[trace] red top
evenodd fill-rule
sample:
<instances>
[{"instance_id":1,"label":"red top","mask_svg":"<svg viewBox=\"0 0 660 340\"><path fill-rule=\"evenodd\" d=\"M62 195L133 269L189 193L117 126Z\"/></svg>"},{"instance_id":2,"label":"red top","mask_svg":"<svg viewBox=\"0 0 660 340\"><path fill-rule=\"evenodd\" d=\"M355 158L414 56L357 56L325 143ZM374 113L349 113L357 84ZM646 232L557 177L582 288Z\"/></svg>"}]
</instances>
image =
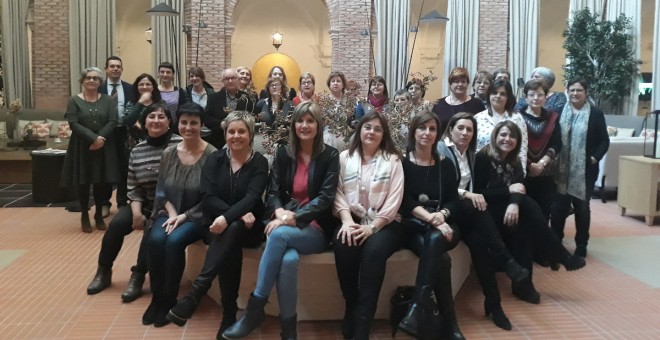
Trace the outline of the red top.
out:
<instances>
[{"instance_id":1,"label":"red top","mask_svg":"<svg viewBox=\"0 0 660 340\"><path fill-rule=\"evenodd\" d=\"M297 161L297 166L293 180L292 194L290 198L297 200L302 208L304 206L309 202L308 187L309 165L305 165L301 157L299 157ZM314 220L309 224L317 228L321 228L319 224Z\"/></svg>"}]
</instances>

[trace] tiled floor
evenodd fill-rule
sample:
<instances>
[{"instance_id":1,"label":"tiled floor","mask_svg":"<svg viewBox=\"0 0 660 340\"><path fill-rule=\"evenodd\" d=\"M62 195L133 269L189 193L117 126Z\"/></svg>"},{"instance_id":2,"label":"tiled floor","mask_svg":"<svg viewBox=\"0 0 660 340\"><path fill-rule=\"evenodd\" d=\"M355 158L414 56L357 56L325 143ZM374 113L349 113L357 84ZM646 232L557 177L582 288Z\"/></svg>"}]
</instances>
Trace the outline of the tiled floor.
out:
<instances>
[{"instance_id":1,"label":"tiled floor","mask_svg":"<svg viewBox=\"0 0 660 340\"><path fill-rule=\"evenodd\" d=\"M135 233L127 238L114 269L113 286L98 295L88 296L85 290L94 273L102 232L96 231L92 235L80 232L78 215L59 208L2 208L0 212L0 250L8 254L0 269L0 339L210 339L214 337L220 317L219 308L209 299L205 299L195 316L182 328L172 325L158 329L141 325L141 316L150 298L145 297L129 304L122 304L119 297L130 275L129 269L134 260L140 235ZM594 240L586 268L577 272L553 272L544 268L535 268L535 283L542 296L541 305L531 305L512 297L506 277L500 277L504 309L513 323L514 329L508 332L495 327L483 314L483 299L476 281L471 275L456 298L460 326L468 339L660 339L660 291L634 276L640 272L660 277L660 270L657 265L625 274L626 265L640 262L633 259L649 255L642 249L632 252L629 244L620 247L616 241L639 236L642 240L658 239L660 228L647 227L641 218L621 217L615 202L605 204L592 200L592 236ZM339 322L300 322L299 339L340 339ZM252 339L278 339L279 327L276 319L270 317L262 328L253 334ZM373 339L391 338L386 320L376 321L373 331ZM572 236L572 220L567 227L568 234ZM640 242L640 246L653 247L653 243ZM396 338L408 338L399 332ZM617 257L626 261L614 261ZM601 262L600 257L609 257Z\"/></svg>"}]
</instances>

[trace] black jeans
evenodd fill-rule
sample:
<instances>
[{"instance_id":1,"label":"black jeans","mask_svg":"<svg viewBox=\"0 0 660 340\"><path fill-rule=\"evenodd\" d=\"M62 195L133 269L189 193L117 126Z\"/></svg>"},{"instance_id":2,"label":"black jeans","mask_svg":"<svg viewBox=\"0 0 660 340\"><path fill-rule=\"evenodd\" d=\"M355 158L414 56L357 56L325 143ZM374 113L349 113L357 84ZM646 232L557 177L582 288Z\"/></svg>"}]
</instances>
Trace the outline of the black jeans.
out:
<instances>
[{"instance_id":1,"label":"black jeans","mask_svg":"<svg viewBox=\"0 0 660 340\"><path fill-rule=\"evenodd\" d=\"M368 337L371 322L374 316L385 273L387 259L402 246L403 230L401 223L393 221L371 236L361 246L349 246L336 237L341 226L335 230L333 239L336 267L340 285L346 304L346 316L354 318L356 327L355 340L361 340L364 336Z\"/></svg>"},{"instance_id":2,"label":"black jeans","mask_svg":"<svg viewBox=\"0 0 660 340\"><path fill-rule=\"evenodd\" d=\"M527 195L536 201L541 209L546 220L550 220L551 208L556 195L556 185L553 178L549 176L540 176L538 177L526 177L524 184L526 189Z\"/></svg>"},{"instance_id":3,"label":"black jeans","mask_svg":"<svg viewBox=\"0 0 660 340\"><path fill-rule=\"evenodd\" d=\"M112 268L113 264L116 259L123 244L124 238L134 230L132 226L133 220L133 214L130 206L123 206L118 211L110 223L104 235L98 261L99 265L108 268ZM139 247L136 265L131 268L132 272L137 272L143 275L147 273L147 239L148 231L145 230ZM148 213L143 211L143 214L148 217Z\"/></svg>"},{"instance_id":4,"label":"black jeans","mask_svg":"<svg viewBox=\"0 0 660 340\"><path fill-rule=\"evenodd\" d=\"M451 284L451 259L447 252L455 248L461 239L460 229L456 225L451 225L453 232L451 241L447 240L439 230L415 218L402 220L404 231L404 247L409 249L419 257L419 261L415 284L415 293L413 301L417 302L421 300L422 287L427 286L432 287L436 297L439 309L443 312L454 306Z\"/></svg>"},{"instance_id":5,"label":"black jeans","mask_svg":"<svg viewBox=\"0 0 660 340\"><path fill-rule=\"evenodd\" d=\"M194 297L196 302L200 301L202 297L210 289L213 279L217 276L219 280L221 293L221 303L225 312L236 314L237 308L236 302L240 286L243 254L242 247L254 247L259 245L263 240L264 225L257 219L251 229L247 229L241 219L231 223L222 234L208 234L206 239L210 239L209 245L201 272L194 281L188 296Z\"/></svg>"},{"instance_id":6,"label":"black jeans","mask_svg":"<svg viewBox=\"0 0 660 340\"><path fill-rule=\"evenodd\" d=\"M96 183L92 184L91 183L95 205L97 210L101 211L100 210L105 200L105 194L108 190L112 190L112 185L107 183ZM89 208L90 184L82 184L78 186L78 197L80 206L83 213L87 212Z\"/></svg>"},{"instance_id":7,"label":"black jeans","mask_svg":"<svg viewBox=\"0 0 660 340\"><path fill-rule=\"evenodd\" d=\"M574 209L576 230L575 237L575 243L577 247L586 247L590 236L589 234L590 224L590 201L577 198L571 195L567 195L557 194L555 202L552 207L551 227L558 239L563 240L564 234L565 223L572 203Z\"/></svg>"}]
</instances>

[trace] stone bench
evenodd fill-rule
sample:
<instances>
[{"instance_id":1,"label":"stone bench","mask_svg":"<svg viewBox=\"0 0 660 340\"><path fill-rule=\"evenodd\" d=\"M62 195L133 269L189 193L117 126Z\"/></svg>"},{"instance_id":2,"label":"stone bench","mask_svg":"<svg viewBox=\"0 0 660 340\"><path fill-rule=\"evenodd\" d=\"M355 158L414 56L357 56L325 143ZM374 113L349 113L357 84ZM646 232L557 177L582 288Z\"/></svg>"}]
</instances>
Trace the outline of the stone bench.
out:
<instances>
[{"instance_id":1,"label":"stone bench","mask_svg":"<svg viewBox=\"0 0 660 340\"><path fill-rule=\"evenodd\" d=\"M300 256L298 276L298 296L297 311L299 320L342 320L344 311L344 302L339 285L336 271L334 254L331 250L318 254ZM418 258L410 251L405 249L396 252L389 258L384 281L379 299L375 319L388 319L390 306L389 299L398 286L409 285L414 285L418 263ZM254 289L256 285L258 266L263 251L263 247L243 250L243 267L238 304L240 308L245 308L249 295ZM452 259L452 286L454 296L460 290L469 273L471 260L467 246L462 241L456 248L449 253ZM201 240L187 247L187 259L184 278L191 281L195 279L203 265L207 247ZM273 316L279 316L279 311L276 290L274 288L265 309L267 314ZM207 294L220 304L218 281L214 280L213 285Z\"/></svg>"}]
</instances>

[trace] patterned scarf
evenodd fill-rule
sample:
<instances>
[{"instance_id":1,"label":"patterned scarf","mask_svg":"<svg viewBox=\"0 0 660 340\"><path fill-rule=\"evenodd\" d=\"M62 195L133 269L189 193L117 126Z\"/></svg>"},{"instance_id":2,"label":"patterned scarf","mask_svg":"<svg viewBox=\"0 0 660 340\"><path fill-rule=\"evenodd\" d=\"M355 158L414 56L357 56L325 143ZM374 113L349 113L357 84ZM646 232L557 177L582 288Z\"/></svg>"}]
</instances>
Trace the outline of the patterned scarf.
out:
<instances>
[{"instance_id":1,"label":"patterned scarf","mask_svg":"<svg viewBox=\"0 0 660 340\"><path fill-rule=\"evenodd\" d=\"M567 194L583 200L587 200L586 193L586 182L585 178L586 164L586 144L588 125L590 114L590 104L586 102L580 111L574 111L570 103L565 105L560 118L560 124L562 136L562 142L563 146L559 156L559 160L557 180L557 191L562 194Z\"/></svg>"},{"instance_id":2,"label":"patterned scarf","mask_svg":"<svg viewBox=\"0 0 660 340\"><path fill-rule=\"evenodd\" d=\"M370 163L375 165L369 186L369 207L365 208L359 203L361 188L363 187L361 178L362 172L362 159L358 152L347 156L345 174L343 179L344 191L351 213L360 218L360 224L369 224L375 217L377 212L383 204L389 190L391 179L392 162L396 161L396 155L391 155L389 160L384 158L382 151L379 150Z\"/></svg>"}]
</instances>

